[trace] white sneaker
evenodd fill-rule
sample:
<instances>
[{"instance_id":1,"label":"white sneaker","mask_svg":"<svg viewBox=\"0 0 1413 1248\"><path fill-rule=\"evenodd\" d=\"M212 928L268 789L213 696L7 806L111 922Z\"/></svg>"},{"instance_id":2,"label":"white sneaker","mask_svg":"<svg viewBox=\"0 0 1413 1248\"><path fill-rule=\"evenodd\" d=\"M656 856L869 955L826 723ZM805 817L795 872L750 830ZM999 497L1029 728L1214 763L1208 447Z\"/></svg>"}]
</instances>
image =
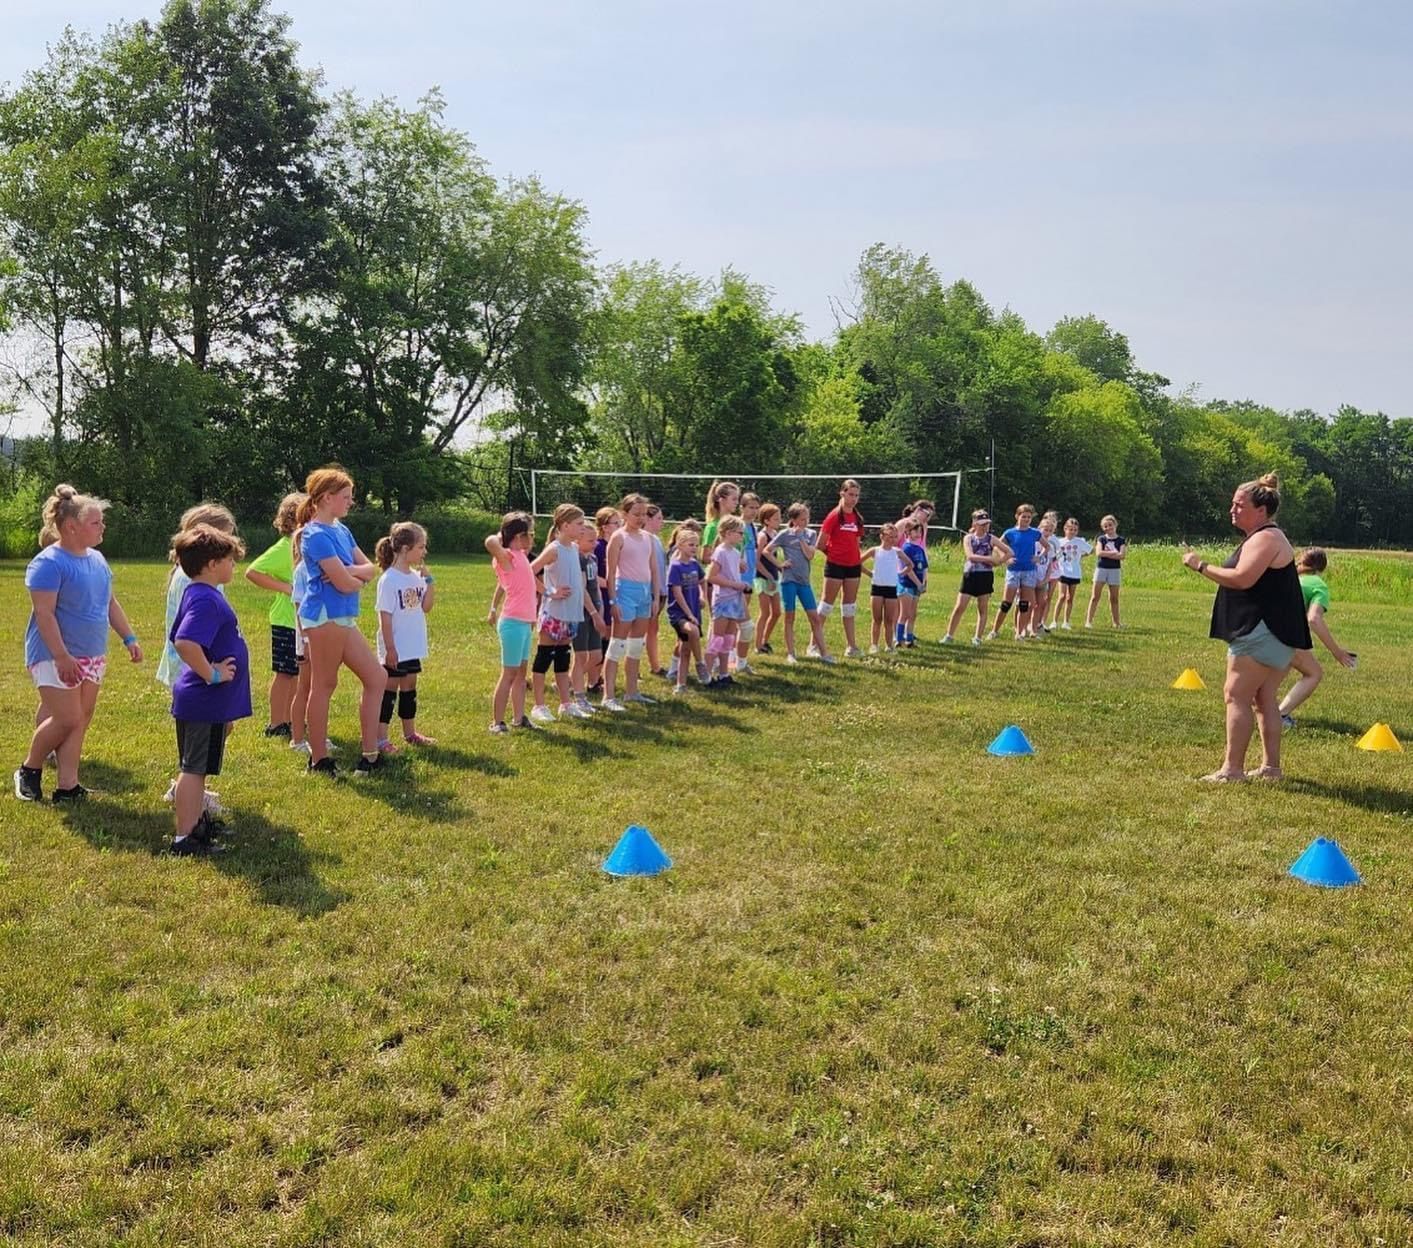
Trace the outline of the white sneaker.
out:
<instances>
[{"instance_id":1,"label":"white sneaker","mask_svg":"<svg viewBox=\"0 0 1413 1248\"><path fill-rule=\"evenodd\" d=\"M601 709L607 710L611 712L620 713L626 712L628 708L625 704L616 698L606 698L601 703Z\"/></svg>"},{"instance_id":2,"label":"white sneaker","mask_svg":"<svg viewBox=\"0 0 1413 1248\"><path fill-rule=\"evenodd\" d=\"M820 652L817 646L812 641L808 646L806 652L807 657L814 658L820 657Z\"/></svg>"},{"instance_id":3,"label":"white sneaker","mask_svg":"<svg viewBox=\"0 0 1413 1248\"><path fill-rule=\"evenodd\" d=\"M751 674L755 671L747 660L739 660L735 669L737 674Z\"/></svg>"},{"instance_id":4,"label":"white sneaker","mask_svg":"<svg viewBox=\"0 0 1413 1248\"><path fill-rule=\"evenodd\" d=\"M787 653L785 657L785 663L788 665L798 665L799 659L793 654Z\"/></svg>"},{"instance_id":5,"label":"white sneaker","mask_svg":"<svg viewBox=\"0 0 1413 1248\"><path fill-rule=\"evenodd\" d=\"M998 640L998 633L993 629L988 632L985 637L985 640L990 641Z\"/></svg>"},{"instance_id":6,"label":"white sneaker","mask_svg":"<svg viewBox=\"0 0 1413 1248\"><path fill-rule=\"evenodd\" d=\"M848 646L844 653L844 657L849 658L855 658L862 657L862 651L856 646Z\"/></svg>"},{"instance_id":7,"label":"white sneaker","mask_svg":"<svg viewBox=\"0 0 1413 1248\"><path fill-rule=\"evenodd\" d=\"M554 713L545 705L537 705L530 711L529 716L530 720L537 724L553 724L555 721Z\"/></svg>"},{"instance_id":8,"label":"white sneaker","mask_svg":"<svg viewBox=\"0 0 1413 1248\"><path fill-rule=\"evenodd\" d=\"M679 683L674 686L674 695L685 695L688 691L688 686L684 683Z\"/></svg>"},{"instance_id":9,"label":"white sneaker","mask_svg":"<svg viewBox=\"0 0 1413 1248\"><path fill-rule=\"evenodd\" d=\"M575 703L588 717L592 717L597 712L597 708L588 700L586 695L578 695L575 699Z\"/></svg>"},{"instance_id":10,"label":"white sneaker","mask_svg":"<svg viewBox=\"0 0 1413 1248\"><path fill-rule=\"evenodd\" d=\"M879 647L875 644L870 644L868 652L871 655L877 655L879 652Z\"/></svg>"},{"instance_id":11,"label":"white sneaker","mask_svg":"<svg viewBox=\"0 0 1413 1248\"><path fill-rule=\"evenodd\" d=\"M1093 628L1093 624L1090 622L1086 622L1084 626L1085 630L1090 630Z\"/></svg>"},{"instance_id":12,"label":"white sneaker","mask_svg":"<svg viewBox=\"0 0 1413 1248\"><path fill-rule=\"evenodd\" d=\"M644 705L655 705L657 700L638 692L624 695L623 702Z\"/></svg>"},{"instance_id":13,"label":"white sneaker","mask_svg":"<svg viewBox=\"0 0 1413 1248\"><path fill-rule=\"evenodd\" d=\"M667 679L674 682L678 679L679 665L678 661L674 659L670 664L667 670Z\"/></svg>"},{"instance_id":14,"label":"white sneaker","mask_svg":"<svg viewBox=\"0 0 1413 1248\"><path fill-rule=\"evenodd\" d=\"M944 645L948 645L953 644L953 636L949 634L942 637L939 644Z\"/></svg>"},{"instance_id":15,"label":"white sneaker","mask_svg":"<svg viewBox=\"0 0 1413 1248\"><path fill-rule=\"evenodd\" d=\"M585 711L579 704L573 702L568 703L561 703L559 713L561 719L567 718L584 720L591 718L593 713Z\"/></svg>"},{"instance_id":16,"label":"white sneaker","mask_svg":"<svg viewBox=\"0 0 1413 1248\"><path fill-rule=\"evenodd\" d=\"M971 645L974 647L980 647L982 644L982 639L974 635L971 640Z\"/></svg>"},{"instance_id":17,"label":"white sneaker","mask_svg":"<svg viewBox=\"0 0 1413 1248\"><path fill-rule=\"evenodd\" d=\"M311 752L309 744L306 739L305 741L291 741L288 748L294 751L309 755Z\"/></svg>"},{"instance_id":18,"label":"white sneaker","mask_svg":"<svg viewBox=\"0 0 1413 1248\"><path fill-rule=\"evenodd\" d=\"M1062 631L1072 631L1072 627L1071 622L1065 621L1058 626Z\"/></svg>"},{"instance_id":19,"label":"white sneaker","mask_svg":"<svg viewBox=\"0 0 1413 1248\"><path fill-rule=\"evenodd\" d=\"M838 662L833 656L821 654L817 654L817 656L822 663L826 665L834 665Z\"/></svg>"}]
</instances>

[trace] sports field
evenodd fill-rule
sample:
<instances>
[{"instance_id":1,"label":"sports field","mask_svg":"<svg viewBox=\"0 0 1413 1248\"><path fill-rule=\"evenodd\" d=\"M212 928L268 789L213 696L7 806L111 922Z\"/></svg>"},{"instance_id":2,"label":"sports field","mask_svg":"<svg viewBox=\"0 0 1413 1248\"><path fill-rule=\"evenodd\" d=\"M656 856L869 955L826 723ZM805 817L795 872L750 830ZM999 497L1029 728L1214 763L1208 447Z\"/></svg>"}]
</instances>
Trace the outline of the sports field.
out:
<instances>
[{"instance_id":1,"label":"sports field","mask_svg":"<svg viewBox=\"0 0 1413 1248\"><path fill-rule=\"evenodd\" d=\"M943 650L935 644L955 590L956 553L936 552L916 650L896 658L787 669L778 654L733 690L664 701L655 708L501 738L485 733L498 650L484 618L492 580L485 560L441 559L419 725L442 742L365 783L305 780L301 758L243 725L215 787L235 813L237 849L211 862L159 856L172 824L161 797L176 764L166 693L153 681L165 564L115 564L117 591L149 650L135 670L115 644L81 779L104 793L79 810L0 800L0 1241L24 1245L1280 1245L1407 1244L1413 1236L1413 754L1363 753L1354 740L1382 720L1413 748L1413 559L1333 554L1331 628L1361 658L1356 673L1334 666L1287 741L1285 784L1208 788L1191 779L1220 762L1222 645L1205 639L1213 589L1179 567L1174 548L1135 547L1125 575L1126 628ZM24 752L34 700L17 653L27 610L22 563L0 564L4 759L8 775ZM1360 889L1321 891L1288 879L1286 866L1319 834L1335 835L1366 879ZM612 880L597 867L628 823L647 824L676 864L654 880ZM232 587L255 659L258 708L268 671L263 594ZM1037 749L1030 759L993 759L984 747L1006 723L1020 724ZM347 760L355 749L352 690L335 699L334 736ZM1167 688L1190 665L1208 682L1205 694Z\"/></svg>"}]
</instances>

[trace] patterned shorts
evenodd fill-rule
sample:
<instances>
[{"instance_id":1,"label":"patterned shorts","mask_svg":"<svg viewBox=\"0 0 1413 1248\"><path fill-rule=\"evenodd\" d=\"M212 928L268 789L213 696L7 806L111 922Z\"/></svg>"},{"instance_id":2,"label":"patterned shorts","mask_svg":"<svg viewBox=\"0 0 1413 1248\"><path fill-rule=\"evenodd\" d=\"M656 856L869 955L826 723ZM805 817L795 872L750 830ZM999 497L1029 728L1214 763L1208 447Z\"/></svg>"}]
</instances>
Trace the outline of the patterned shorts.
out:
<instances>
[{"instance_id":1,"label":"patterned shorts","mask_svg":"<svg viewBox=\"0 0 1413 1248\"><path fill-rule=\"evenodd\" d=\"M34 684L37 688L75 688L86 682L101 686L106 670L107 656L75 657L78 673L78 680L71 684L64 682L58 675L57 666L53 660L44 660L28 668Z\"/></svg>"}]
</instances>

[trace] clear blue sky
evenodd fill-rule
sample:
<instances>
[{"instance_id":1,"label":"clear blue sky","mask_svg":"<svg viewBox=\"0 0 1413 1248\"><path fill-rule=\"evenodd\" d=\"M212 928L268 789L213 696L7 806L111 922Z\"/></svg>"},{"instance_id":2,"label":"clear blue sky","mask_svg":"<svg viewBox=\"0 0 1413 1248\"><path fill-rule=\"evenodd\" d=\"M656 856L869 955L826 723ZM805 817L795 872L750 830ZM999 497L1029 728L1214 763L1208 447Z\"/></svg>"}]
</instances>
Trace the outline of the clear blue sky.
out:
<instances>
[{"instance_id":1,"label":"clear blue sky","mask_svg":"<svg viewBox=\"0 0 1413 1248\"><path fill-rule=\"evenodd\" d=\"M1295 0L852 0L719 0L710 6L623 0L490 5L439 0L285 0L306 64L322 66L328 86L412 102L434 83L445 91L450 121L467 131L497 173L533 174L588 205L591 239L602 261L656 258L709 276L729 264L765 284L819 336L833 328L828 298L843 295L861 249L877 240L929 254L945 278L968 277L997 309L1008 305L1043 333L1059 316L1094 312L1128 335L1140 363L1207 397L1252 398L1280 407L1333 411L1341 402L1413 416L1413 230L1413 4ZM61 19L94 31L115 20L157 15L157 0L73 0L67 5L6 0L0 78L12 83L40 60Z\"/></svg>"}]
</instances>

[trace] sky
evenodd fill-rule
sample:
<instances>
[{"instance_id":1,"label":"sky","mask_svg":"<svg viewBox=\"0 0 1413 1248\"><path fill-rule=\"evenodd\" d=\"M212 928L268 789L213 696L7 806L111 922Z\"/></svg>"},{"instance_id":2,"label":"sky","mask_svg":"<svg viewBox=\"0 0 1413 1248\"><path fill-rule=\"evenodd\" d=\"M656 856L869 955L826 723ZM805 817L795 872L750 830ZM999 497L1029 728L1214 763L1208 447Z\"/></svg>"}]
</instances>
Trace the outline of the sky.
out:
<instances>
[{"instance_id":1,"label":"sky","mask_svg":"<svg viewBox=\"0 0 1413 1248\"><path fill-rule=\"evenodd\" d=\"M327 87L414 103L432 85L444 92L448 121L466 132L497 174L532 175L588 206L590 239L601 263L656 259L710 277L729 265L773 290L777 307L800 314L812 336L828 337L861 252L876 241L929 255L944 279L968 278L995 309L1010 307L1041 333L1063 316L1093 313L1127 335L1139 364L1206 398L1243 399L1332 413L1343 403L1413 417L1413 230L1413 4L1290 0L761 0L703 5L625 0L490 5L459 0L281 0L306 65L322 69ZM4 0L0 82L15 83L42 59L61 22L47 2ZM156 0L68 0L62 20L88 31L160 13Z\"/></svg>"}]
</instances>

